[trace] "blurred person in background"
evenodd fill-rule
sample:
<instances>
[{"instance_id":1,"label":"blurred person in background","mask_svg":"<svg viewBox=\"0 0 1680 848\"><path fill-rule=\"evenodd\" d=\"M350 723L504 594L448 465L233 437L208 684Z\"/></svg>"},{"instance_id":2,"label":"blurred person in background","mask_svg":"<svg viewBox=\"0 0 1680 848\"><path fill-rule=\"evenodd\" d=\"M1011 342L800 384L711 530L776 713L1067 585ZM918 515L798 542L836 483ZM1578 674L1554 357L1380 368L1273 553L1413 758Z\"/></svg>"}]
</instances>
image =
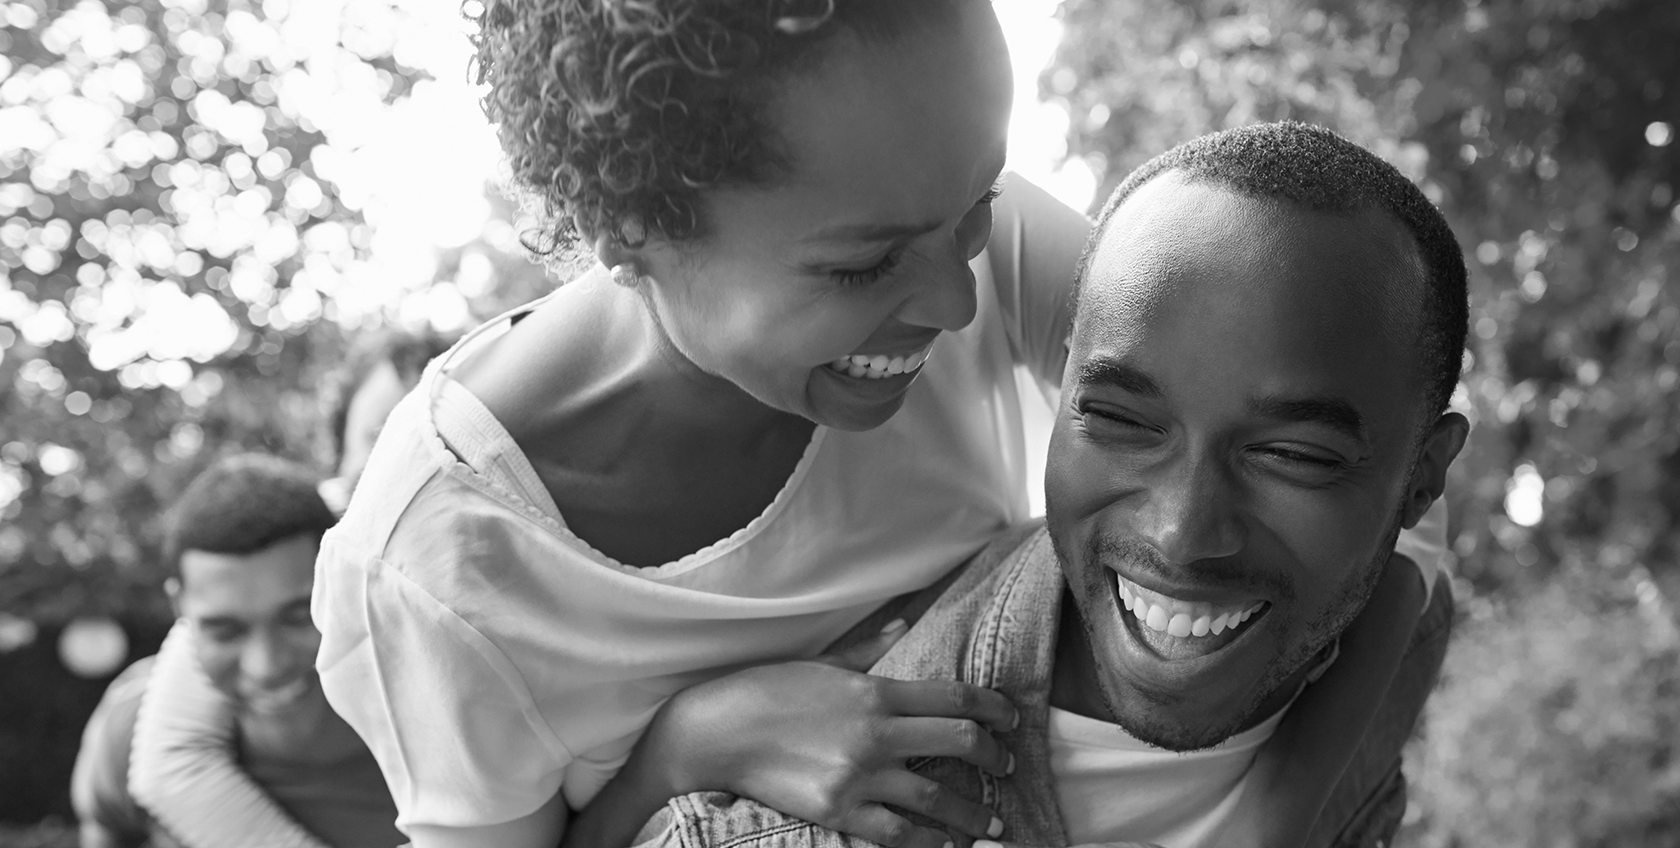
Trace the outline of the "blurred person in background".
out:
<instances>
[{"instance_id":1,"label":"blurred person in background","mask_svg":"<svg viewBox=\"0 0 1680 848\"><path fill-rule=\"evenodd\" d=\"M390 330L376 333L355 342L345 366L329 375L324 420L327 439L336 460L336 474L323 484L323 495L336 514L342 514L388 416L400 400L418 383L425 366L448 349L456 339L430 330L414 331Z\"/></svg>"},{"instance_id":2,"label":"blurred person in background","mask_svg":"<svg viewBox=\"0 0 1680 848\"><path fill-rule=\"evenodd\" d=\"M129 791L151 816L164 823L189 848L234 848L282 845L318 848L324 844L285 812L237 763L235 702L210 681L192 655L185 624L177 624L158 653L137 727L129 772ZM418 381L428 361L449 348L452 339L434 332L389 330L366 335L353 344L345 365L328 375L324 396L324 435L336 459L336 475L320 484L320 495L334 516L341 514L374 442L392 409Z\"/></svg>"},{"instance_id":3,"label":"blurred person in background","mask_svg":"<svg viewBox=\"0 0 1680 848\"><path fill-rule=\"evenodd\" d=\"M308 841L270 841L268 845L395 846L403 840L394 827L395 808L368 748L326 702L313 664L320 637L308 613L315 560L321 536L336 520L318 492L318 478L299 465L270 456L246 454L220 459L194 480L172 507L166 523L165 554L175 573L164 586L179 618L165 647L185 653L226 704L238 772L272 802L274 810L310 834ZM144 844L162 831L155 844L196 843L192 835L201 831L192 820L158 822L128 793L128 759L137 723L149 720L169 721L143 693L157 682L158 659L141 660L113 683L87 726L71 789L85 848ZM192 814L197 819L237 816L228 828L263 828L263 820L216 804L213 796L200 799Z\"/></svg>"},{"instance_id":4,"label":"blurred person in background","mask_svg":"<svg viewBox=\"0 0 1680 848\"><path fill-rule=\"evenodd\" d=\"M980 0L624 3L499 0L482 4L477 61L514 179L544 219L533 242L552 253L580 241L601 265L509 318L489 322L432 367L385 427L345 517L323 543L314 604L323 639L319 667L329 698L376 752L415 846L620 844L682 787L726 789L868 839L936 848L952 838L934 827L912 827L887 804L927 815L948 833L981 838L1003 827L993 813L907 771L911 756L960 756L1001 774L1009 757L994 734L1008 729L1014 709L984 688L873 679L857 668L784 661L770 676L823 708L787 717L773 687L725 726L692 729L687 742L710 753L706 767L614 781L666 698L744 665L812 658L891 598L932 585L1030 510L1017 367L1051 387L1061 378L1075 265L1091 225L1084 217L1018 179L999 191L1012 89L1006 49L992 6ZM1440 517L1402 543L1432 562L1445 546ZM1403 641L1418 616L1410 607L1392 637ZM738 728L784 726L784 734L743 734ZM1282 783L1265 791L1316 791Z\"/></svg>"}]
</instances>

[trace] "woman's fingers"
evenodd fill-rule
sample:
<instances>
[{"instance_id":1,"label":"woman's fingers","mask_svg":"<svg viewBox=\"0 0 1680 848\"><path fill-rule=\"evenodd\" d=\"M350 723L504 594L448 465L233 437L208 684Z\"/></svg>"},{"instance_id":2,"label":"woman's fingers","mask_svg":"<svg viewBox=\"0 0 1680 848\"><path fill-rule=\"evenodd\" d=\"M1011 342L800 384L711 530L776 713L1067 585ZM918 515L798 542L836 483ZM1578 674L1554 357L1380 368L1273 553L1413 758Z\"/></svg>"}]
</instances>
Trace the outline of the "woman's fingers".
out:
<instances>
[{"instance_id":1,"label":"woman's fingers","mask_svg":"<svg viewBox=\"0 0 1680 848\"><path fill-rule=\"evenodd\" d=\"M885 681L882 685L882 696L887 706L898 714L906 716L926 716L971 719L997 732L1011 731L1017 723L1017 711L1007 697L993 690L958 681L927 680L923 681Z\"/></svg>"},{"instance_id":2,"label":"woman's fingers","mask_svg":"<svg viewBox=\"0 0 1680 848\"><path fill-rule=\"evenodd\" d=\"M866 672L876 664L909 629L907 623L902 619L896 619L883 627L879 633L857 644L842 650L817 657L815 661L856 672Z\"/></svg>"},{"instance_id":3,"label":"woman's fingers","mask_svg":"<svg viewBox=\"0 0 1680 848\"><path fill-rule=\"evenodd\" d=\"M878 844L887 848L945 848L953 843L948 836L939 831L914 825L905 818L890 811L879 804L870 803L860 806L839 823L838 829L846 833Z\"/></svg>"},{"instance_id":4,"label":"woman's fingers","mask_svg":"<svg viewBox=\"0 0 1680 848\"><path fill-rule=\"evenodd\" d=\"M905 770L896 770L883 775L876 787L877 800L919 814L977 839L996 838L1002 834L1003 824L992 811L981 805L964 798L941 783Z\"/></svg>"},{"instance_id":5,"label":"woman's fingers","mask_svg":"<svg viewBox=\"0 0 1680 848\"><path fill-rule=\"evenodd\" d=\"M995 775L1003 776L1013 772L1013 756L990 732L972 720L945 718L906 717L894 720L887 730L887 747L898 757L951 757L963 760Z\"/></svg>"}]
</instances>

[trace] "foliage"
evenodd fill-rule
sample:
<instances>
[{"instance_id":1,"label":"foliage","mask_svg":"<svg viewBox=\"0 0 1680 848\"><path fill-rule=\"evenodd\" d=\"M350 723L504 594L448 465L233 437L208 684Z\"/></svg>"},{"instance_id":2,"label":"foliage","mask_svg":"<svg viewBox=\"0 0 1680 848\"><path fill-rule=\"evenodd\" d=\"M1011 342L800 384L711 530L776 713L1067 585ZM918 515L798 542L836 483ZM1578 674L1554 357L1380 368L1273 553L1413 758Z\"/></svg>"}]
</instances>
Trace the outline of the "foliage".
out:
<instances>
[{"instance_id":1,"label":"foliage","mask_svg":"<svg viewBox=\"0 0 1680 848\"><path fill-rule=\"evenodd\" d=\"M1672 846L1680 836L1680 702L1680 638L1671 609L1655 590L1614 595L1567 575L1503 609L1468 622L1449 655L1441 688L1427 708L1427 733L1409 753L1408 772L1422 820L1412 825L1419 846L1478 845L1597 845Z\"/></svg>"},{"instance_id":2,"label":"foliage","mask_svg":"<svg viewBox=\"0 0 1680 848\"><path fill-rule=\"evenodd\" d=\"M1646 597L1638 608L1671 618L1680 583L1680 293L1667 280L1680 263L1680 49L1680 6L1666 0L1331 0L1065 0L1065 41L1040 83L1071 111L1069 154L1086 158L1108 189L1148 157L1194 135L1255 120L1291 118L1329 125L1387 157L1420 182L1447 214L1466 249L1472 288L1472 347L1456 404L1476 425L1449 487L1460 604L1479 623L1508 601L1500 626L1474 625L1449 654L1450 681L1435 697L1418 840L1432 844L1672 844L1679 813L1670 767L1675 699L1672 649L1652 635L1666 630L1626 623L1612 597ZM1559 707L1569 691L1594 708ZM1638 754L1626 776L1609 778L1629 754Z\"/></svg>"},{"instance_id":3,"label":"foliage","mask_svg":"<svg viewBox=\"0 0 1680 848\"><path fill-rule=\"evenodd\" d=\"M469 164L478 148L463 150L461 174L402 172L420 129L449 138L442 128L404 124L403 105L465 87L465 68L439 68L425 48L460 23L456 6L367 0L332 3L236 0L22 0L0 4L0 379L0 678L0 690L21 691L23 660L28 641L78 616L105 615L123 622L135 646L154 645L168 617L156 555L156 518L172 492L217 453L243 446L319 461L316 388L355 330L390 322L455 329L538 292L542 274L526 262L502 207ZM18 781L59 772L98 691L40 698L62 713L0 728L0 796L26 800L40 794ZM51 762L23 760L48 734L57 742ZM399 196L379 202L380 185L397 185Z\"/></svg>"},{"instance_id":4,"label":"foliage","mask_svg":"<svg viewBox=\"0 0 1680 848\"><path fill-rule=\"evenodd\" d=\"M233 0L208 11L203 0L160 0L106 5L96 0L28 0L0 8L6 57L0 64L0 419L0 611L48 625L76 614L121 612L156 602L149 517L207 453L242 444L313 459L314 388L343 347L345 331L393 320L438 320L439 304L448 330L535 288L508 225L490 226L435 259L391 298L392 258L380 255L365 209L367 188L357 171L369 117L424 91L427 69L405 66L394 36L406 33L402 7L378 0L336 6Z\"/></svg>"}]
</instances>

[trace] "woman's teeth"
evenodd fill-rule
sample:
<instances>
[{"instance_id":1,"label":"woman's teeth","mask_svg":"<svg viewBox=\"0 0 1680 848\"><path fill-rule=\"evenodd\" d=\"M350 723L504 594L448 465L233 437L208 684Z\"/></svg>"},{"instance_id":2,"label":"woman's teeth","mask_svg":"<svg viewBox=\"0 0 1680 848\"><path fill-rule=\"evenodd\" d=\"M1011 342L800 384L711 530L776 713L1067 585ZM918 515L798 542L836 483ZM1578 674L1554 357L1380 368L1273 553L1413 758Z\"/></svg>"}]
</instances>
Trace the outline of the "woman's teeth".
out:
<instances>
[{"instance_id":1,"label":"woman's teeth","mask_svg":"<svg viewBox=\"0 0 1680 848\"><path fill-rule=\"evenodd\" d=\"M872 355L855 355L845 356L828 363L827 367L855 378L878 379L914 371L922 366L931 351L931 346L911 354L898 356Z\"/></svg>"},{"instance_id":2,"label":"woman's teeth","mask_svg":"<svg viewBox=\"0 0 1680 848\"><path fill-rule=\"evenodd\" d=\"M1261 600L1237 605L1222 606L1209 604L1184 602L1143 588L1116 574L1116 581L1121 602L1142 624L1151 630L1179 638L1218 635L1243 624L1265 605Z\"/></svg>"}]
</instances>

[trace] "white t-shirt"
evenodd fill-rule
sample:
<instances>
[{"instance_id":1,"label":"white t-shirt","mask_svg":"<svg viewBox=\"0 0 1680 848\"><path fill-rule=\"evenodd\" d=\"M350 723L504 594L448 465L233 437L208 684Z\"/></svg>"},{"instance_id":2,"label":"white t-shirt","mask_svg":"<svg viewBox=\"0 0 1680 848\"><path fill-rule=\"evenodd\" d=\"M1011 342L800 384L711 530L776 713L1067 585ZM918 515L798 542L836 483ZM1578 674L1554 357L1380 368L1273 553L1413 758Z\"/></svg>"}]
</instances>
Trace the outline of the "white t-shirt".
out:
<instances>
[{"instance_id":1,"label":"white t-shirt","mask_svg":"<svg viewBox=\"0 0 1680 848\"><path fill-rule=\"evenodd\" d=\"M1271 736L1287 710L1281 710L1252 728L1234 736L1214 748L1182 754L1151 746L1126 733L1120 726L1051 707L1048 727L1051 770L1070 845L1128 841L1152 843L1168 848L1213 848L1238 803L1250 768L1261 745Z\"/></svg>"},{"instance_id":2,"label":"white t-shirt","mask_svg":"<svg viewBox=\"0 0 1680 848\"><path fill-rule=\"evenodd\" d=\"M973 263L978 285L978 317L964 330L942 335L900 411L884 425L862 433L817 428L795 471L764 513L727 538L664 566L632 569L606 557L572 534L528 460L486 407L447 373L450 363L508 322L491 322L436 362L388 420L343 521L322 540L312 613L324 636L317 664L329 699L378 758L399 811L398 825L485 826L529 815L561 789L571 808L582 808L615 772L663 700L682 689L750 664L814 655L886 600L935 582L1003 529L1030 516L1017 365L1043 375L1058 371L1066 325L1052 286L1025 292L1019 280L1038 261L1070 271L1084 237L1084 220L1065 208L1027 221L1003 203L991 247ZM1019 204L1055 203L1019 181L1004 194Z\"/></svg>"}]
</instances>

